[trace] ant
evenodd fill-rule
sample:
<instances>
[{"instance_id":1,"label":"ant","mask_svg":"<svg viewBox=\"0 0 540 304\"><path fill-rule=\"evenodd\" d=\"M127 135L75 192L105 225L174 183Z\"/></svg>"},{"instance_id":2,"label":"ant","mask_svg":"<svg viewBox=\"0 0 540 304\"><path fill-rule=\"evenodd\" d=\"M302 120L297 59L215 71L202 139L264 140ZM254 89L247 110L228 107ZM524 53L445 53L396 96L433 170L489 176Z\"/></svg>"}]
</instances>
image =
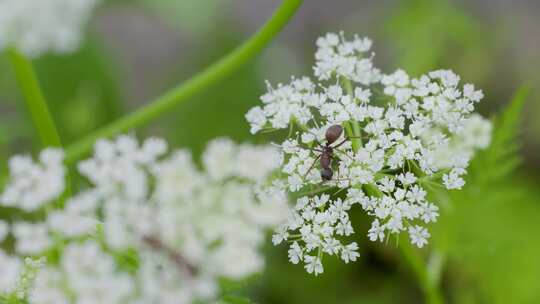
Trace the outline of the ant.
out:
<instances>
[{"instance_id":1,"label":"ant","mask_svg":"<svg viewBox=\"0 0 540 304\"><path fill-rule=\"evenodd\" d=\"M321 178L325 181L331 181L334 173L332 167L332 161L334 158L334 150L342 145L347 142L351 138L346 138L335 146L332 146L341 136L343 133L343 128L339 125L332 125L326 130L325 135L326 143L327 144L323 145L317 142L320 148L319 149L315 148L311 150L322 153L315 159L315 161L308 170L305 175L306 177L315 165L318 160L321 167L321 172L320 170Z\"/></svg>"},{"instance_id":2,"label":"ant","mask_svg":"<svg viewBox=\"0 0 540 304\"><path fill-rule=\"evenodd\" d=\"M178 266L179 270L183 271L187 271L187 272L191 277L197 274L198 270L195 266L191 265L181 254L177 252L173 249L169 247L156 237L147 235L142 238L143 242L147 245L154 250L161 252L166 254L171 261Z\"/></svg>"}]
</instances>

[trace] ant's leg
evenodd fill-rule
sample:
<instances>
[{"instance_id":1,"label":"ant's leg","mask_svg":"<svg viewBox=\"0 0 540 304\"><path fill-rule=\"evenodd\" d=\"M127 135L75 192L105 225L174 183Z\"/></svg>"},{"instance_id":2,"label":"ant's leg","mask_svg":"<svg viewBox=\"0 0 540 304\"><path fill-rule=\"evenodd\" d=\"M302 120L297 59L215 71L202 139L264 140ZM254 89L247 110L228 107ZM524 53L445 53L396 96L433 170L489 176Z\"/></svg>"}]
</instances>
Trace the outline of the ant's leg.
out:
<instances>
[{"instance_id":1,"label":"ant's leg","mask_svg":"<svg viewBox=\"0 0 540 304\"><path fill-rule=\"evenodd\" d=\"M343 178L343 180L340 176L340 171L339 160L338 158L337 167L337 184L336 185L339 189L339 184L340 182L348 180L350 185L350 178ZM345 188L341 188L341 189L334 193L335 194L336 194L344 190L345 190Z\"/></svg>"},{"instance_id":2,"label":"ant's leg","mask_svg":"<svg viewBox=\"0 0 540 304\"><path fill-rule=\"evenodd\" d=\"M350 186L350 178L347 177L342 179L340 176L340 167L339 164L337 169L338 173L338 177L336 186L340 189L339 184L340 183L343 181L348 181L348 186ZM348 187L343 187L333 194L335 195L345 190Z\"/></svg>"},{"instance_id":3,"label":"ant's leg","mask_svg":"<svg viewBox=\"0 0 540 304\"><path fill-rule=\"evenodd\" d=\"M336 163L337 167L337 181L339 185L340 179L340 162L339 158L335 158L337 159Z\"/></svg>"},{"instance_id":4,"label":"ant's leg","mask_svg":"<svg viewBox=\"0 0 540 304\"><path fill-rule=\"evenodd\" d=\"M337 167L337 180L339 183L340 169L340 161L342 160L334 155L330 155L331 163L330 162L330 167L332 167L332 162L335 162L335 164Z\"/></svg>"},{"instance_id":5,"label":"ant's leg","mask_svg":"<svg viewBox=\"0 0 540 304\"><path fill-rule=\"evenodd\" d=\"M317 152L321 153L324 151L320 149L307 147L307 148L304 149L308 149L308 150Z\"/></svg>"},{"instance_id":6,"label":"ant's leg","mask_svg":"<svg viewBox=\"0 0 540 304\"><path fill-rule=\"evenodd\" d=\"M340 182L348 180L350 180L351 179L347 178L342 179L340 175L340 164L339 166L340 159L336 157L333 158L337 159L336 165L337 163L337 177L336 182L337 182L335 186L340 189L333 194L335 195L345 190L346 188L347 187L341 188L339 186Z\"/></svg>"},{"instance_id":7,"label":"ant's leg","mask_svg":"<svg viewBox=\"0 0 540 304\"><path fill-rule=\"evenodd\" d=\"M315 152L322 153L323 151L322 149L309 147L301 146L299 146L300 148L309 150Z\"/></svg>"},{"instance_id":8,"label":"ant's leg","mask_svg":"<svg viewBox=\"0 0 540 304\"><path fill-rule=\"evenodd\" d=\"M344 138L344 140L335 146L331 147L333 148L337 148L339 147L351 139L359 138L363 138L360 136L352 136Z\"/></svg>"},{"instance_id":9,"label":"ant's leg","mask_svg":"<svg viewBox=\"0 0 540 304\"><path fill-rule=\"evenodd\" d=\"M322 152L323 147L324 149L324 145L322 145L318 140L314 140L318 148L319 149L313 148L311 149L317 149L315 150L320 151Z\"/></svg>"},{"instance_id":10,"label":"ant's leg","mask_svg":"<svg viewBox=\"0 0 540 304\"><path fill-rule=\"evenodd\" d=\"M319 155L313 162L312 164L306 172L303 177L304 181L305 179L310 172L314 167L318 160L320 159L321 155Z\"/></svg>"},{"instance_id":11,"label":"ant's leg","mask_svg":"<svg viewBox=\"0 0 540 304\"><path fill-rule=\"evenodd\" d=\"M334 149L339 147L341 146L350 140L350 139L355 138L362 138L360 137L347 137L342 140L344 141L342 141L335 146L331 147L333 148L334 148Z\"/></svg>"},{"instance_id":12,"label":"ant's leg","mask_svg":"<svg viewBox=\"0 0 540 304\"><path fill-rule=\"evenodd\" d=\"M354 159L350 156L344 152L339 150L334 150L335 153L338 153L345 156L351 160L352 161L354 161Z\"/></svg>"},{"instance_id":13,"label":"ant's leg","mask_svg":"<svg viewBox=\"0 0 540 304\"><path fill-rule=\"evenodd\" d=\"M334 149L339 147L346 143L348 140L348 138L345 138L344 140L339 143L335 146L331 147Z\"/></svg>"},{"instance_id":14,"label":"ant's leg","mask_svg":"<svg viewBox=\"0 0 540 304\"><path fill-rule=\"evenodd\" d=\"M320 147L324 147L323 146L317 139L317 134L314 133L308 130L307 133L311 134L314 138L315 143Z\"/></svg>"},{"instance_id":15,"label":"ant's leg","mask_svg":"<svg viewBox=\"0 0 540 304\"><path fill-rule=\"evenodd\" d=\"M322 153L323 152L322 149L324 147L319 141L315 140L313 141L316 143L317 147L310 147L306 145L298 145L298 147L305 149Z\"/></svg>"}]
</instances>

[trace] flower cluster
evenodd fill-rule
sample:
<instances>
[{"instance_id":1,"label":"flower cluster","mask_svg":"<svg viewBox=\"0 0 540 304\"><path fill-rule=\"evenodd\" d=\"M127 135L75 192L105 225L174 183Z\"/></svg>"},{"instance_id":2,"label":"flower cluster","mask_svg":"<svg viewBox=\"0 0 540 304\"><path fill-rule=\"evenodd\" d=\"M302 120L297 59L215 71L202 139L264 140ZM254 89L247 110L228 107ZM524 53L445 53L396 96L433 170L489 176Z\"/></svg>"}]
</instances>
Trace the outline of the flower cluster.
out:
<instances>
[{"instance_id":1,"label":"flower cluster","mask_svg":"<svg viewBox=\"0 0 540 304\"><path fill-rule=\"evenodd\" d=\"M270 175L279 166L279 152L272 146L238 145L227 139L217 139L211 142L202 157L203 170L199 169L187 150L178 150L168 153L167 142L152 137L140 144L131 136L120 136L115 141L101 140L96 143L93 157L78 164L79 173L88 179L90 185L66 201L64 208L48 207L44 220L29 222L14 222L9 226L0 224L0 236L10 233L15 240L14 254L10 256L0 251L0 290L6 293L15 292L9 278L20 276L21 268L20 257L54 256L32 278L27 299L30 304L83 303L189 303L215 297L219 292L218 278L239 280L263 270L264 260L259 250L269 228L273 229L287 218L286 193L262 191ZM20 184L24 184L24 176L14 175L4 192L9 193ZM28 182L41 178L49 172L43 169L38 174L26 176ZM52 196L37 196L42 202L52 200ZM45 149L40 157L56 151ZM26 192L31 193L39 188L27 187ZM34 166L46 166L44 159ZM58 177L63 177L63 172L56 172ZM13 207L27 208L13 203Z\"/></svg>"},{"instance_id":2,"label":"flower cluster","mask_svg":"<svg viewBox=\"0 0 540 304\"><path fill-rule=\"evenodd\" d=\"M45 265L46 259L42 257L34 259L29 257L22 259L19 257L7 255L5 252L0 250L0 264L2 267L2 273L0 273L0 302L4 303L3 301L6 294L8 299L23 299L27 297L30 286L34 281L36 274Z\"/></svg>"},{"instance_id":3,"label":"flower cluster","mask_svg":"<svg viewBox=\"0 0 540 304\"><path fill-rule=\"evenodd\" d=\"M17 282L19 275L22 271L22 262L19 258L11 256L0 250L0 263L2 270L0 274L0 294L10 294L15 292L17 287Z\"/></svg>"},{"instance_id":4,"label":"flower cluster","mask_svg":"<svg viewBox=\"0 0 540 304\"><path fill-rule=\"evenodd\" d=\"M7 47L14 47L31 57L36 57L46 52L63 53L68 53L73 51L79 46L84 26L99 0L43 0L39 1L31 0L6 0L0 2L0 49Z\"/></svg>"},{"instance_id":5,"label":"flower cluster","mask_svg":"<svg viewBox=\"0 0 540 304\"><path fill-rule=\"evenodd\" d=\"M273 237L273 243L278 244L285 240L290 240L292 243L288 252L290 261L295 264L305 260L305 267L308 272L316 275L323 272L323 267L321 261L321 254L326 253L331 255L338 254L344 262L355 261L359 255L357 251L358 247L357 243L353 242L347 245L343 245L337 238L339 236L349 236L354 232L347 212L351 207L352 204L350 200L343 201L339 198L334 201L330 201L330 195L323 194L323 195L311 197L304 196L298 200L290 219L287 224L281 227ZM296 229L300 233L296 235L290 235L288 231L295 231ZM304 243L303 247L299 246L299 242Z\"/></svg>"},{"instance_id":6,"label":"flower cluster","mask_svg":"<svg viewBox=\"0 0 540 304\"><path fill-rule=\"evenodd\" d=\"M16 207L25 211L29 212L37 210L47 203L56 198L64 191L65 184L64 180L63 151L56 149L48 149L43 151L40 155L38 163L34 163L31 157L27 156L16 156L10 159L9 163L10 177L9 181L4 191L0 197L0 204L9 207Z\"/></svg>"},{"instance_id":7,"label":"flower cluster","mask_svg":"<svg viewBox=\"0 0 540 304\"><path fill-rule=\"evenodd\" d=\"M293 78L290 84L268 85L268 92L261 97L263 105L252 108L246 115L252 133L270 129L290 129L290 136L280 145L283 156L280 178L273 182L272 189L287 190L299 198L286 224L279 228L274 237L275 245L287 240L290 244L289 256L292 263L303 261L308 272L317 274L322 272L322 254L339 255L344 262L354 261L358 255L356 243L343 243L354 232L347 211L356 203L374 219L367 235L373 241L382 241L401 232L408 232L411 243L423 248L430 234L423 225L437 220L439 208L429 200L427 190L434 188L459 189L465 184L463 177L475 150L487 147L490 141L491 123L473 112L475 106L483 97L483 93L470 84L460 85L460 77L448 70L436 70L414 79L401 69L386 75L374 67L370 39L356 37L348 41L343 34L329 34L317 40L316 62L314 68L315 80L305 77ZM343 195L308 196L304 193L324 192L333 189Z\"/></svg>"},{"instance_id":8,"label":"flower cluster","mask_svg":"<svg viewBox=\"0 0 540 304\"><path fill-rule=\"evenodd\" d=\"M453 160L458 155L466 159L474 157L475 151L487 148L490 144L493 125L490 121L475 113L464 121L463 128L459 131L449 140L442 143L435 151L435 165L439 168L449 167Z\"/></svg>"}]
</instances>

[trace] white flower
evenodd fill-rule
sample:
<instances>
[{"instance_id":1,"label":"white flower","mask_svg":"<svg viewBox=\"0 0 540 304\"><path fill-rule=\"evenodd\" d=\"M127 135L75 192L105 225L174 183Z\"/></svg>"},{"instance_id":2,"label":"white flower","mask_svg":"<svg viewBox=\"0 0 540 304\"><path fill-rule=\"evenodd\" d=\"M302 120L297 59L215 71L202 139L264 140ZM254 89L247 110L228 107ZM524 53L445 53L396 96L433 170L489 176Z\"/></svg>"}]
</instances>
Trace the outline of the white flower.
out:
<instances>
[{"instance_id":1,"label":"white flower","mask_svg":"<svg viewBox=\"0 0 540 304\"><path fill-rule=\"evenodd\" d=\"M356 261L356 259L361 255L356 251L358 250L358 246L356 242L355 242L343 247L341 250L341 258L345 263L349 263L349 261Z\"/></svg>"},{"instance_id":2,"label":"white flower","mask_svg":"<svg viewBox=\"0 0 540 304\"><path fill-rule=\"evenodd\" d=\"M27 0L8 1L0 1L0 49L11 46L15 47L31 57L36 57L46 52L63 53L69 53L77 49L82 38L83 27L86 23L98 2L97 0L45 0L41 1ZM40 13L36 17L36 12Z\"/></svg>"},{"instance_id":3,"label":"white flower","mask_svg":"<svg viewBox=\"0 0 540 304\"><path fill-rule=\"evenodd\" d=\"M408 231L411 241L411 243L421 248L426 244L428 243L427 239L431 236L430 235L424 227L418 226L410 226Z\"/></svg>"},{"instance_id":4,"label":"white flower","mask_svg":"<svg viewBox=\"0 0 540 304\"><path fill-rule=\"evenodd\" d=\"M298 264L303 258L303 252L301 248L298 243L299 242L293 242L293 243L288 251L288 254L290 262L294 264Z\"/></svg>"},{"instance_id":5,"label":"white flower","mask_svg":"<svg viewBox=\"0 0 540 304\"><path fill-rule=\"evenodd\" d=\"M372 95L370 90L368 89L363 89L359 87L356 87L354 93L354 97L363 102L369 102L370 100L371 95Z\"/></svg>"},{"instance_id":6,"label":"white flower","mask_svg":"<svg viewBox=\"0 0 540 304\"><path fill-rule=\"evenodd\" d=\"M29 302L36 304L70 304L69 296L64 291L62 287L63 281L63 274L58 270L50 267L46 267L38 272L29 296Z\"/></svg>"},{"instance_id":7,"label":"white flower","mask_svg":"<svg viewBox=\"0 0 540 304\"><path fill-rule=\"evenodd\" d=\"M321 262L319 258L315 256L305 255L304 260L306 263L305 268L308 273L316 275L323 273L324 270Z\"/></svg>"},{"instance_id":8,"label":"white flower","mask_svg":"<svg viewBox=\"0 0 540 304\"><path fill-rule=\"evenodd\" d=\"M33 211L52 201L60 196L64 190L65 184L64 178L65 170L63 163L63 152L57 149L49 148L42 151L40 154L38 163L34 163L30 157L24 156L15 156L10 159L9 163L10 177L0 198L0 203L5 206L16 207L28 211Z\"/></svg>"},{"instance_id":9,"label":"white flower","mask_svg":"<svg viewBox=\"0 0 540 304\"><path fill-rule=\"evenodd\" d=\"M112 140L100 140L96 143L93 157L78 163L79 173L88 179L90 185L66 200L62 209L53 204L43 209L45 218L35 222L14 221L11 228L15 243L16 257L0 256L0 291L20 293L30 304L69 303L74 299L79 303L168 303L173 304L212 300L219 292L218 278L241 279L261 271L265 265L260 249L267 231L283 224L288 214L285 192L278 186L269 190L265 188L270 176L279 166L279 153L275 147L244 144L238 145L227 139L218 139L211 142L202 157L204 167L200 169L185 149L167 153L167 143L161 139L151 138L140 143L135 137L124 135ZM45 150L40 157L40 163L36 164L26 157L15 157L11 166L11 179L6 188L11 206L30 212L59 196L63 191L48 189L51 193L24 197L26 193L36 192L43 185L32 183L48 176L63 187L64 179L61 150ZM52 251L58 259L38 272L32 270L40 267L17 266L19 258L29 255L38 256ZM7 232L7 224L0 222L0 241ZM275 241L288 239L288 230L284 230L282 235L273 236ZM38 173L28 176L30 170Z\"/></svg>"},{"instance_id":10,"label":"white flower","mask_svg":"<svg viewBox=\"0 0 540 304\"><path fill-rule=\"evenodd\" d=\"M330 255L336 254L340 251L341 247L341 243L336 239L334 238L330 238L324 241L322 248L321 246L323 252L327 253Z\"/></svg>"},{"instance_id":11,"label":"white flower","mask_svg":"<svg viewBox=\"0 0 540 304\"><path fill-rule=\"evenodd\" d=\"M344 252L343 237L354 233L347 212L357 203L373 220L367 235L371 241L386 240L389 234L410 233L412 242L422 247L427 241L427 230L419 230L418 224L435 222L439 215L437 205L426 201L427 193L423 185L441 185L451 190L464 187L466 170L475 152L486 147L490 143L491 124L472 111L484 95L470 84L460 85L460 77L449 70L436 70L414 78L401 69L389 74L382 74L373 64L373 54L366 53L371 49L371 40L355 36L349 40L342 34L329 33L318 39L313 70L316 79L293 78L290 84L279 84L276 89L268 85L268 92L261 97L263 104L252 109L247 116L253 133L265 128L274 129L291 129L290 135L280 146L282 153L281 173L272 184L290 192L347 191L344 200L326 195L323 203L317 195L299 198L287 224L282 228L277 236L286 234L289 240L296 242L304 254L306 270L314 272L321 253L332 255L341 252L345 262L354 259ZM276 244L284 237L275 237ZM312 256L316 251L318 259Z\"/></svg>"},{"instance_id":12,"label":"white flower","mask_svg":"<svg viewBox=\"0 0 540 304\"><path fill-rule=\"evenodd\" d=\"M26 299L30 290L38 272L43 268L46 262L46 257L35 258L27 257L24 260L24 264L18 278L17 283L17 287L15 293L18 299Z\"/></svg>"},{"instance_id":13,"label":"white flower","mask_svg":"<svg viewBox=\"0 0 540 304\"><path fill-rule=\"evenodd\" d=\"M397 179L404 185L411 185L415 183L417 179L414 174L410 172L406 172L405 174L401 174L397 176Z\"/></svg>"},{"instance_id":14,"label":"white flower","mask_svg":"<svg viewBox=\"0 0 540 304\"><path fill-rule=\"evenodd\" d=\"M247 178L257 182L262 181L274 170L279 166L279 151L275 148L267 146L261 147L246 144L244 145L237 145L229 139L223 138L218 138L210 142L203 155L203 162L206 170L212 179L223 179L234 176ZM257 170L254 170L253 164L257 164Z\"/></svg>"},{"instance_id":15,"label":"white flower","mask_svg":"<svg viewBox=\"0 0 540 304\"><path fill-rule=\"evenodd\" d=\"M314 68L314 74L321 80L328 80L334 75L342 76L365 85L378 81L380 74L379 70L374 68L368 53L371 47L371 40L355 36L352 41L347 41L342 34L338 35L330 33L324 37L318 38L317 43L318 49L315 55L316 61Z\"/></svg>"},{"instance_id":16,"label":"white flower","mask_svg":"<svg viewBox=\"0 0 540 304\"><path fill-rule=\"evenodd\" d=\"M462 142L461 144L472 149L484 149L488 147L491 141L491 136L493 127L490 121L477 114L472 114L465 122L465 124L461 130L458 134Z\"/></svg>"},{"instance_id":17,"label":"white flower","mask_svg":"<svg viewBox=\"0 0 540 304\"><path fill-rule=\"evenodd\" d=\"M50 213L47 222L50 230L61 234L69 238L83 236L87 236L95 232L98 222L95 218L95 216L84 215L78 214L74 212L68 211L55 211Z\"/></svg>"},{"instance_id":18,"label":"white flower","mask_svg":"<svg viewBox=\"0 0 540 304\"><path fill-rule=\"evenodd\" d=\"M62 270L65 274L68 286L79 299L84 302L100 299L107 303L121 303L126 301L127 297L131 294L134 287L127 274L119 272L117 272L114 259L105 253L98 243L91 241L86 241L85 243L79 244L70 244L64 250L60 266Z\"/></svg>"},{"instance_id":19,"label":"white flower","mask_svg":"<svg viewBox=\"0 0 540 304\"><path fill-rule=\"evenodd\" d=\"M272 243L275 245L277 245L283 242L283 241L287 240L289 234L288 233L288 229L287 231L286 227L280 227L282 228L277 229L275 233L272 237Z\"/></svg>"},{"instance_id":20,"label":"white flower","mask_svg":"<svg viewBox=\"0 0 540 304\"><path fill-rule=\"evenodd\" d=\"M326 194L325 194L318 196L314 196L313 201L313 203L314 207L319 208L320 208L326 205L328 202L330 198L330 196Z\"/></svg>"},{"instance_id":21,"label":"white flower","mask_svg":"<svg viewBox=\"0 0 540 304\"><path fill-rule=\"evenodd\" d=\"M19 258L10 256L0 249L0 269L3 271L0 271L0 293L8 294L15 291L17 285L17 281L23 266L22 262Z\"/></svg>"},{"instance_id":22,"label":"white flower","mask_svg":"<svg viewBox=\"0 0 540 304\"><path fill-rule=\"evenodd\" d=\"M221 179L226 178L234 174L234 170L236 169L236 164L235 160L237 153L236 147L234 143L227 139L218 139L209 144L203 155L203 162L208 173L213 179Z\"/></svg>"},{"instance_id":23,"label":"white flower","mask_svg":"<svg viewBox=\"0 0 540 304\"><path fill-rule=\"evenodd\" d=\"M96 143L94 156L77 164L81 175L87 178L91 185L66 200L64 209L47 209L43 221L34 223L14 222L12 228L17 256L39 255L50 249L58 253L58 261L50 264L37 275L36 280L25 280L33 284L28 299L30 304L69 303L75 297L78 303L188 303L212 300L219 292L218 278L242 279L264 269L264 259L259 249L264 241L266 232L282 224L287 216L286 194L278 188L268 191L262 185L269 181L269 177L279 166L277 149L269 146L238 145L227 139L218 139L210 143L203 155L204 169L199 169L186 149L167 153L167 144L162 139L150 138L141 143L133 136L121 136L112 140L101 140ZM281 235L274 236L274 241L288 239L288 229ZM27 167L38 166L26 159ZM0 274L0 288L4 279ZM61 164L61 157L56 163Z\"/></svg>"},{"instance_id":24,"label":"white flower","mask_svg":"<svg viewBox=\"0 0 540 304\"><path fill-rule=\"evenodd\" d=\"M12 231L13 235L16 240L16 244L15 249L19 254L26 255L33 255L41 253L47 249L52 245L52 240L50 236L46 225L42 224L36 224L25 222L18 222L13 224Z\"/></svg>"},{"instance_id":25,"label":"white flower","mask_svg":"<svg viewBox=\"0 0 540 304\"><path fill-rule=\"evenodd\" d=\"M69 199L66 203L66 207L62 210L51 211L48 215L47 224L50 230L54 233L59 233L65 237L72 238L83 237L92 235L96 232L98 225L102 223L96 218L96 212L98 212L98 207L100 196L98 192L94 190L84 191Z\"/></svg>"},{"instance_id":26,"label":"white flower","mask_svg":"<svg viewBox=\"0 0 540 304\"><path fill-rule=\"evenodd\" d=\"M372 223L372 225L368 232L368 236L371 241L375 241L380 240L378 241L383 241L385 237L385 226L383 225L381 226L378 219L375 219Z\"/></svg>"},{"instance_id":27,"label":"white flower","mask_svg":"<svg viewBox=\"0 0 540 304\"><path fill-rule=\"evenodd\" d=\"M443 182L446 188L450 190L451 189L460 189L464 186L465 182L461 177L461 173L459 171L453 170L448 174L444 174L443 177Z\"/></svg>"},{"instance_id":28,"label":"white flower","mask_svg":"<svg viewBox=\"0 0 540 304\"><path fill-rule=\"evenodd\" d=\"M434 150L435 163L438 168L452 167L462 168L466 168L470 159L471 159L478 150L482 150L488 147L491 141L491 135L493 127L491 122L477 114L473 113L469 118L465 119L462 126L456 134L449 140L445 140L438 142L434 142L433 145L438 147Z\"/></svg>"},{"instance_id":29,"label":"white flower","mask_svg":"<svg viewBox=\"0 0 540 304\"><path fill-rule=\"evenodd\" d=\"M289 188L291 192L295 192L301 189L303 183L302 178L298 175L293 175L288 178L289 186Z\"/></svg>"},{"instance_id":30,"label":"white flower","mask_svg":"<svg viewBox=\"0 0 540 304\"><path fill-rule=\"evenodd\" d=\"M267 119L265 113L261 107L254 107L247 112L246 116L246 120L251 124L251 128L250 133L254 134L263 129L267 122Z\"/></svg>"},{"instance_id":31,"label":"white flower","mask_svg":"<svg viewBox=\"0 0 540 304\"><path fill-rule=\"evenodd\" d=\"M421 216L422 220L426 223L435 222L439 214L438 212L439 208L435 205L430 203L424 203L420 206L421 210Z\"/></svg>"},{"instance_id":32,"label":"white flower","mask_svg":"<svg viewBox=\"0 0 540 304\"><path fill-rule=\"evenodd\" d=\"M418 185L414 185L407 191L406 196L409 201L419 203L423 202L425 199L426 194L427 194L425 190L424 190L420 187Z\"/></svg>"}]
</instances>

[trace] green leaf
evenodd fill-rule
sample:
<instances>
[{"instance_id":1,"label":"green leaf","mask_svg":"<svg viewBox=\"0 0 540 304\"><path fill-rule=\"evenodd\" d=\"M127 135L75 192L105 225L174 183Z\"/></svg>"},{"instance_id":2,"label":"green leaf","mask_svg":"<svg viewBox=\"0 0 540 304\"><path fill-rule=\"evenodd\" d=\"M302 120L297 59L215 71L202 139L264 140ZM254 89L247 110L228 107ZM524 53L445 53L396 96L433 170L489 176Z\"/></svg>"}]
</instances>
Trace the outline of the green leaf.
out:
<instances>
[{"instance_id":1,"label":"green leaf","mask_svg":"<svg viewBox=\"0 0 540 304\"><path fill-rule=\"evenodd\" d=\"M445 213L433 231L435 241L440 249L442 242L450 264L447 268L447 276L452 278L451 288L452 294L475 297L474 303L540 303L540 290L536 287L540 285L540 261L537 257L540 250L540 235L534 232L540 230L540 206L537 199L540 193L524 180L517 180L509 181L503 186L489 185L479 187L475 184L470 184L462 191L452 193L451 198L452 212Z\"/></svg>"},{"instance_id":2,"label":"green leaf","mask_svg":"<svg viewBox=\"0 0 540 304\"><path fill-rule=\"evenodd\" d=\"M535 258L540 250L540 235L534 232L540 230L540 209L538 188L531 182L517 176L513 173L520 163L518 139L521 115L529 89L526 85L517 91L512 101L494 122L494 131L492 145L486 150L478 154L471 164L470 171L472 176L462 191L453 191L448 194L449 206L433 229L434 243L436 247L447 255L450 264L446 269L446 276L451 278L449 286L455 303L540 303L540 291L535 287L540 286L540 260Z\"/></svg>"},{"instance_id":3,"label":"green leaf","mask_svg":"<svg viewBox=\"0 0 540 304\"><path fill-rule=\"evenodd\" d=\"M530 91L530 87L524 84L515 94L514 98L504 110L499 117L494 120L494 132L492 137L492 141L489 148L478 153L471 165L470 172L472 179L481 184L486 184L492 182L496 182L511 174L520 165L521 161L519 154L520 144L518 140L521 114Z\"/></svg>"}]
</instances>

